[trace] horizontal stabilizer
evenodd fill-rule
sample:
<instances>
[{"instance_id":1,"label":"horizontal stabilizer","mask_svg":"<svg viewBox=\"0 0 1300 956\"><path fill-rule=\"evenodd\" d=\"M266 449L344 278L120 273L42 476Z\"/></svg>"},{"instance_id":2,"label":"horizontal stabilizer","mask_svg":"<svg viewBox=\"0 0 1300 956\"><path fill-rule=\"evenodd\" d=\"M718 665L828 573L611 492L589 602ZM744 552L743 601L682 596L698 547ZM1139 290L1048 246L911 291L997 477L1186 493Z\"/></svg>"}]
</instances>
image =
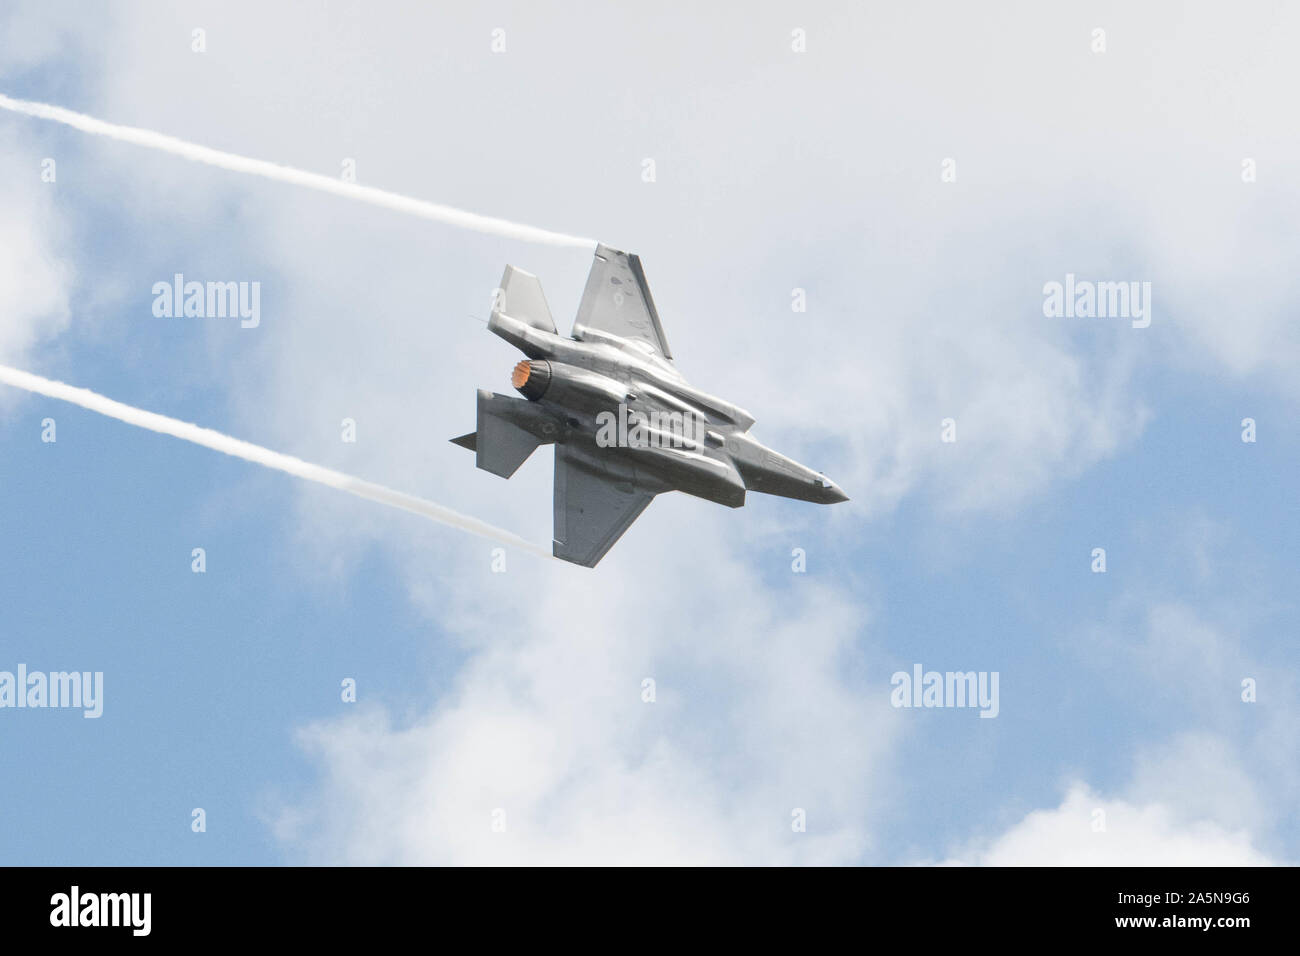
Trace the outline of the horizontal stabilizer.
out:
<instances>
[{"instance_id":1,"label":"horizontal stabilizer","mask_svg":"<svg viewBox=\"0 0 1300 956\"><path fill-rule=\"evenodd\" d=\"M477 432L472 432L465 435L450 439L451 442L463 448L473 451L477 451Z\"/></svg>"},{"instance_id":2,"label":"horizontal stabilizer","mask_svg":"<svg viewBox=\"0 0 1300 956\"><path fill-rule=\"evenodd\" d=\"M522 425L534 426L536 412L532 404L524 400L495 394L481 389L478 393L477 420L478 427L474 437L474 446L477 456L477 467L508 479L544 440Z\"/></svg>"}]
</instances>

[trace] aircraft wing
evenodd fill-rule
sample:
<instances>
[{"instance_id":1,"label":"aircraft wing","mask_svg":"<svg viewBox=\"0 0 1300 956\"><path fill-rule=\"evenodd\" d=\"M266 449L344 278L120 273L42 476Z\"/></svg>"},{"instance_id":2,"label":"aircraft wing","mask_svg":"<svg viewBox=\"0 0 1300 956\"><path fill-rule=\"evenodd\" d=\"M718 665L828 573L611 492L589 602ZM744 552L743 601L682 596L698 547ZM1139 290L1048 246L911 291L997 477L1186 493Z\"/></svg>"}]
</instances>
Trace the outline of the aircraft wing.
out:
<instances>
[{"instance_id":1,"label":"aircraft wing","mask_svg":"<svg viewBox=\"0 0 1300 956\"><path fill-rule=\"evenodd\" d=\"M582 332L589 329L641 343L667 361L672 357L638 257L603 245L598 246L574 325L574 338L583 338Z\"/></svg>"},{"instance_id":2,"label":"aircraft wing","mask_svg":"<svg viewBox=\"0 0 1300 956\"><path fill-rule=\"evenodd\" d=\"M557 444L555 456L553 556L587 567L594 567L649 504L655 495L646 491L617 484L594 470L565 446Z\"/></svg>"}]
</instances>

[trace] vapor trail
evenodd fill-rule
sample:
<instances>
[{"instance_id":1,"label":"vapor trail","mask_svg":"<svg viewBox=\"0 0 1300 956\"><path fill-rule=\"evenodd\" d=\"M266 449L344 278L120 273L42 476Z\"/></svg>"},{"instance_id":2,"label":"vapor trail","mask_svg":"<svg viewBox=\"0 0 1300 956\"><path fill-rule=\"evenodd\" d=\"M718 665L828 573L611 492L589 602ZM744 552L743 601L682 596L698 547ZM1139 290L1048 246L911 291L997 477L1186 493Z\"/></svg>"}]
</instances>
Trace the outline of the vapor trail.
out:
<instances>
[{"instance_id":1,"label":"vapor trail","mask_svg":"<svg viewBox=\"0 0 1300 956\"><path fill-rule=\"evenodd\" d=\"M236 457L361 497L423 516L446 525L547 557L549 552L518 536L440 505L243 441L209 429L129 406L93 392L6 366L0 364L0 382L76 405L94 412L149 430L178 438Z\"/></svg>"},{"instance_id":2,"label":"vapor trail","mask_svg":"<svg viewBox=\"0 0 1300 956\"><path fill-rule=\"evenodd\" d=\"M193 161L322 191L444 223L509 238L561 246L594 247L597 240L556 232L470 212L269 162L209 148L150 130L110 123L57 106L11 98L0 93L0 108L25 115L64 124L89 133L162 151Z\"/></svg>"}]
</instances>

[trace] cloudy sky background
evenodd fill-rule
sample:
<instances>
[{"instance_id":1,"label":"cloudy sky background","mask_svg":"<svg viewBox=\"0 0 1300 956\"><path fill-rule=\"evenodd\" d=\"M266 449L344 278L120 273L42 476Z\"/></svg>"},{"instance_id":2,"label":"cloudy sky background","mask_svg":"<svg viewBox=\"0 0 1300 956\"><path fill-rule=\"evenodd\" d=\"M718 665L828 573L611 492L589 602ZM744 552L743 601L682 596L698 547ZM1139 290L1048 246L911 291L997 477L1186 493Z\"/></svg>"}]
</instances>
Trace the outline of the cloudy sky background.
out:
<instances>
[{"instance_id":1,"label":"cloudy sky background","mask_svg":"<svg viewBox=\"0 0 1300 956\"><path fill-rule=\"evenodd\" d=\"M738 512L674 494L658 500L594 572L508 553L506 574L491 573L491 543L45 399L0 388L0 668L104 670L105 714L0 711L0 861L19 863L858 863L1292 863L1300 853L1295 488L1300 359L1294 224L1300 208L1300 130L1294 121L1300 12L1280 4L1016 5L664 5L634 9L556 4L107 5L17 4L0 13L0 91L333 176L353 157L361 183L603 241L641 254L678 366L691 381L752 411L760 439L831 475L853 499L832 509L755 496ZM542 542L550 537L551 452L542 450L507 484L446 440L473 427L475 387L506 391L515 354L481 325L506 262L539 274L558 324L567 331L590 266L589 254L478 235L0 113L0 361L439 501ZM261 281L262 324L153 317L151 286L178 271L193 279ZM1001 714L890 708L890 674L912 668L1000 671ZM1154 321L1044 318L1041 287L1065 277L1152 282ZM342 678L358 680L358 704L339 701ZM207 574L190 573L191 548L207 549ZM1090 573L1092 548L1107 548L1108 573ZM57 419L58 443L40 443L42 418ZM958 420L958 442L938 441L944 417ZM1240 441L1242 418L1258 421L1258 443ZM808 573L791 573L791 549L806 549ZM358 442L340 442L342 418L357 420ZM208 832L190 832L192 808L207 810ZM791 312L791 289L807 290L808 312ZM57 183L40 181L42 158L57 160ZM1258 703L1240 701L1245 677L1258 681ZM807 810L807 833L790 831L794 807Z\"/></svg>"}]
</instances>

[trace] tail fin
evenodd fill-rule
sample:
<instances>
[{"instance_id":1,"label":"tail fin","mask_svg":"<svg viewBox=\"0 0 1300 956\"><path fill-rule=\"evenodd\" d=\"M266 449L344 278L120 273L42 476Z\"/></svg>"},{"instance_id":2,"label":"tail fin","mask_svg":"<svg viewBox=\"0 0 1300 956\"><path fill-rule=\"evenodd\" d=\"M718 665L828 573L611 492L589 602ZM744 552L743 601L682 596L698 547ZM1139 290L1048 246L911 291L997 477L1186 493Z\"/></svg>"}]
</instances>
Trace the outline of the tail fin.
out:
<instances>
[{"instance_id":1,"label":"tail fin","mask_svg":"<svg viewBox=\"0 0 1300 956\"><path fill-rule=\"evenodd\" d=\"M539 281L535 275L507 265L498 295L494 303L493 312L500 312L540 330L556 334L556 328Z\"/></svg>"}]
</instances>

